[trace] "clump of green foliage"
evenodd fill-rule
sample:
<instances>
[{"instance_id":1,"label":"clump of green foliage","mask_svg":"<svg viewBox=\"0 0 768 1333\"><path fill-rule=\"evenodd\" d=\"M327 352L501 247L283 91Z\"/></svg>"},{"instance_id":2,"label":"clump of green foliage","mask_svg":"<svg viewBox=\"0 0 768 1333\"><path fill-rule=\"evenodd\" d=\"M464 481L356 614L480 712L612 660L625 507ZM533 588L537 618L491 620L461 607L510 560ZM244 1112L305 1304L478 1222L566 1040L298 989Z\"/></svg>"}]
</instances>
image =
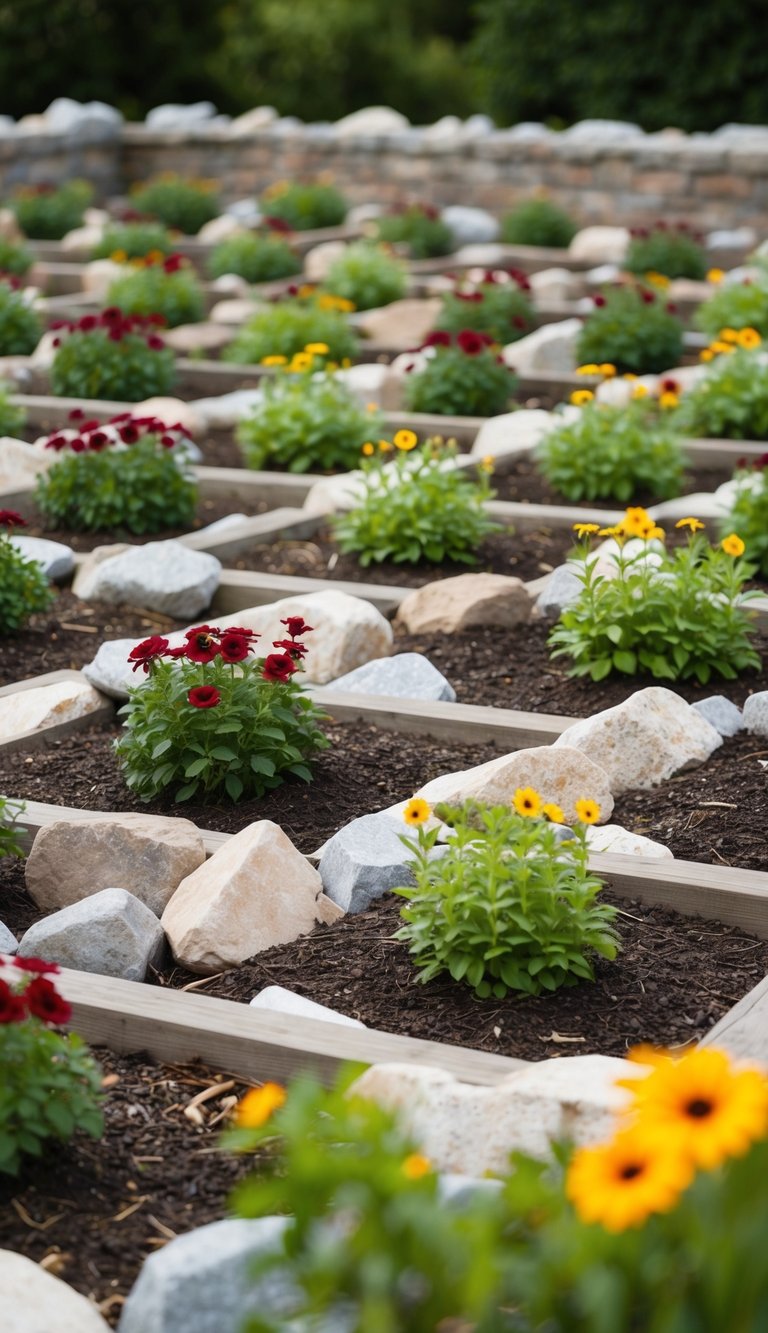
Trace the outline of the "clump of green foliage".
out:
<instances>
[{"instance_id":1,"label":"clump of green foliage","mask_svg":"<svg viewBox=\"0 0 768 1333\"><path fill-rule=\"evenodd\" d=\"M0 278L0 356L27 355L32 353L40 340L43 330L40 318L28 300L25 291L19 288L17 279L9 278L4 280Z\"/></svg>"},{"instance_id":2,"label":"clump of green foliage","mask_svg":"<svg viewBox=\"0 0 768 1333\"><path fill-rule=\"evenodd\" d=\"M374 228L377 241L393 245L403 245L407 247L410 258L417 259L431 258L450 254L454 247L451 229L442 221L439 211L430 205L414 203L395 208L375 219Z\"/></svg>"},{"instance_id":3,"label":"clump of green foliage","mask_svg":"<svg viewBox=\"0 0 768 1333\"><path fill-rule=\"evenodd\" d=\"M206 223L219 215L220 203L215 181L190 179L171 173L166 173L145 184L133 188L132 197L135 209L155 219L168 228L179 231L186 235L196 235Z\"/></svg>"},{"instance_id":4,"label":"clump of green foliage","mask_svg":"<svg viewBox=\"0 0 768 1333\"><path fill-rule=\"evenodd\" d=\"M497 343L508 344L517 340L533 329L534 313L530 296L530 284L525 274L517 270L492 271L488 270L479 281L459 280L453 290L444 295L442 309L437 320L437 328L455 334L467 329L487 334Z\"/></svg>"},{"instance_id":5,"label":"clump of green foliage","mask_svg":"<svg viewBox=\"0 0 768 1333\"><path fill-rule=\"evenodd\" d=\"M263 398L237 426L237 439L247 467L259 470L265 466L286 468L293 472L347 470L356 466L364 443L380 433L382 425L378 414L368 412L350 390L331 372L323 372L319 361L312 357L303 372L282 371L274 378L265 382Z\"/></svg>"},{"instance_id":6,"label":"clump of green foliage","mask_svg":"<svg viewBox=\"0 0 768 1333\"><path fill-rule=\"evenodd\" d=\"M67 397L102 399L135 403L151 396L168 394L176 374L174 356L157 332L157 320L125 315L118 307L109 307L97 315L85 315L77 322L61 324L58 335L58 347L51 369L51 386L54 394Z\"/></svg>"},{"instance_id":7,"label":"clump of green foliage","mask_svg":"<svg viewBox=\"0 0 768 1333\"><path fill-rule=\"evenodd\" d=\"M21 187L14 193L9 202L21 229L28 238L38 240L59 240L69 232L82 225L85 210L89 205L93 196L93 189L86 181L74 180L58 187L45 184Z\"/></svg>"},{"instance_id":8,"label":"clump of green foliage","mask_svg":"<svg viewBox=\"0 0 768 1333\"><path fill-rule=\"evenodd\" d=\"M536 463L551 486L570 501L613 499L626 504L638 490L649 490L661 499L679 495L684 471L684 457L679 434L650 410L645 399L620 407L593 401L583 407L576 420L562 423L547 433L536 449Z\"/></svg>"},{"instance_id":9,"label":"clump of green foliage","mask_svg":"<svg viewBox=\"0 0 768 1333\"><path fill-rule=\"evenodd\" d=\"M638 374L657 373L679 364L683 349L683 327L672 307L665 303L652 291L643 287L624 286L611 288L594 298L594 311L587 316L577 342L577 357L581 363L610 363L619 373L630 372Z\"/></svg>"},{"instance_id":10,"label":"clump of green foliage","mask_svg":"<svg viewBox=\"0 0 768 1333\"><path fill-rule=\"evenodd\" d=\"M206 309L202 288L190 264L179 255L172 254L160 262L152 260L136 261L136 265L112 282L108 291L108 301L129 315L142 317L161 316L164 324L171 328L201 320Z\"/></svg>"},{"instance_id":11,"label":"clump of green foliage","mask_svg":"<svg viewBox=\"0 0 768 1333\"><path fill-rule=\"evenodd\" d=\"M108 258L118 255L128 260L146 258L149 254L168 256L174 250L174 242L170 231L159 222L145 221L133 221L121 223L112 223L105 230L100 241L93 249L92 259Z\"/></svg>"},{"instance_id":12,"label":"clump of green foliage","mask_svg":"<svg viewBox=\"0 0 768 1333\"><path fill-rule=\"evenodd\" d=\"M262 363L266 358L279 357L290 358L303 351L308 344L318 343L327 345L329 356L337 363L353 357L358 349L358 340L335 298L311 295L306 298L290 298L278 301L258 311L248 323L244 325L233 342L224 350L224 360L247 364Z\"/></svg>"},{"instance_id":13,"label":"clump of green foliage","mask_svg":"<svg viewBox=\"0 0 768 1333\"><path fill-rule=\"evenodd\" d=\"M454 338L448 332L438 331L428 336L425 346L434 349L423 367L410 373L405 383L405 401L409 411L442 415L490 416L504 412L518 381L499 356L488 335L464 329Z\"/></svg>"},{"instance_id":14,"label":"clump of green foliage","mask_svg":"<svg viewBox=\"0 0 768 1333\"><path fill-rule=\"evenodd\" d=\"M624 269L641 277L649 273L661 274L670 279L685 278L701 281L705 276L708 266L707 256L701 236L684 222L670 225L661 220L651 226L632 229L630 242L623 265Z\"/></svg>"},{"instance_id":15,"label":"clump of green foliage","mask_svg":"<svg viewBox=\"0 0 768 1333\"><path fill-rule=\"evenodd\" d=\"M407 273L404 264L383 248L361 241L349 245L330 266L323 284L324 289L331 294L350 302L358 311L384 306L405 296L407 289Z\"/></svg>"},{"instance_id":16,"label":"clump of green foliage","mask_svg":"<svg viewBox=\"0 0 768 1333\"><path fill-rule=\"evenodd\" d=\"M267 282L295 275L302 270L302 261L285 237L274 231L266 232L245 232L222 241L214 248L208 261L208 272L215 279L225 274L236 274L252 284Z\"/></svg>"},{"instance_id":17,"label":"clump of green foliage","mask_svg":"<svg viewBox=\"0 0 768 1333\"><path fill-rule=\"evenodd\" d=\"M523 201L503 217L501 225L501 240L508 244L552 248L567 248L578 228L571 216L546 197L533 197Z\"/></svg>"},{"instance_id":18,"label":"clump of green foliage","mask_svg":"<svg viewBox=\"0 0 768 1333\"><path fill-rule=\"evenodd\" d=\"M266 219L277 218L296 231L312 230L335 227L343 223L348 210L348 202L333 184L321 181L304 183L279 180L265 190L260 199L261 212Z\"/></svg>"}]
</instances>

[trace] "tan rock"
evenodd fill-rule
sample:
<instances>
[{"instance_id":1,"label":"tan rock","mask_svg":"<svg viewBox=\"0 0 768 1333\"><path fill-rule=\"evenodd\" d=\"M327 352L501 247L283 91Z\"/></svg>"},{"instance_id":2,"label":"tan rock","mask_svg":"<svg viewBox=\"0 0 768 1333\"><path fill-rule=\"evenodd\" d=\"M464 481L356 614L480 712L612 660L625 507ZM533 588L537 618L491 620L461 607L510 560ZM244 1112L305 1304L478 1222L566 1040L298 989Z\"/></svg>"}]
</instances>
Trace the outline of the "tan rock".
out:
<instances>
[{"instance_id":1,"label":"tan rock","mask_svg":"<svg viewBox=\"0 0 768 1333\"><path fill-rule=\"evenodd\" d=\"M223 214L205 223L199 232L197 238L201 243L215 245L234 236L244 234L247 230L236 218L228 214Z\"/></svg>"},{"instance_id":2,"label":"tan rock","mask_svg":"<svg viewBox=\"0 0 768 1333\"><path fill-rule=\"evenodd\" d=\"M0 239L15 244L21 244L24 240L24 235L20 228L15 214L11 208L2 208L0 211Z\"/></svg>"},{"instance_id":3,"label":"tan rock","mask_svg":"<svg viewBox=\"0 0 768 1333\"><path fill-rule=\"evenodd\" d=\"M325 280L332 265L348 249L345 241L327 241L310 249L304 256L304 264L303 277L308 282L321 282Z\"/></svg>"},{"instance_id":4,"label":"tan rock","mask_svg":"<svg viewBox=\"0 0 768 1333\"><path fill-rule=\"evenodd\" d=\"M510 628L529 621L533 602L522 581L517 578L485 573L460 575L424 585L408 594L398 609L397 620L409 633L432 632L454 633L473 626L493 625L499 628Z\"/></svg>"},{"instance_id":5,"label":"tan rock","mask_svg":"<svg viewBox=\"0 0 768 1333\"><path fill-rule=\"evenodd\" d=\"M73 229L64 236L61 243L62 251L73 256L89 256L101 241L105 229L102 224L90 224Z\"/></svg>"},{"instance_id":6,"label":"tan rock","mask_svg":"<svg viewBox=\"0 0 768 1333\"><path fill-rule=\"evenodd\" d=\"M324 896L320 877L277 824L265 820L251 824L229 839L206 863L187 877L179 886L162 915L162 924L177 962L195 972L205 975L235 965L274 945L290 942L311 931L319 920L330 924L344 913Z\"/></svg>"},{"instance_id":7,"label":"tan rock","mask_svg":"<svg viewBox=\"0 0 768 1333\"><path fill-rule=\"evenodd\" d=\"M98 259L90 262L83 268L82 285L84 291L100 299L106 298L108 290L112 283L126 274L126 266L115 262L109 259Z\"/></svg>"},{"instance_id":8,"label":"tan rock","mask_svg":"<svg viewBox=\"0 0 768 1333\"><path fill-rule=\"evenodd\" d=\"M557 803L562 809L567 823L576 821L575 802L587 797L599 803L602 823L610 817L614 804L608 775L598 762L588 758L579 750L566 747L544 746L521 750L501 756L467 770L442 775L427 783L417 794L432 805L441 802L455 804L472 799L487 804L510 804L517 788L531 787L540 794L543 802Z\"/></svg>"},{"instance_id":9,"label":"tan rock","mask_svg":"<svg viewBox=\"0 0 768 1333\"><path fill-rule=\"evenodd\" d=\"M397 350L405 350L420 345L435 326L442 304L438 298L426 299L411 298L396 301L385 307L364 312L355 323L362 336L375 342Z\"/></svg>"},{"instance_id":10,"label":"tan rock","mask_svg":"<svg viewBox=\"0 0 768 1333\"><path fill-rule=\"evenodd\" d=\"M5 742L29 732L40 731L52 726L78 719L103 707L107 701L101 694L83 679L70 679L0 697L0 741Z\"/></svg>"},{"instance_id":11,"label":"tan rock","mask_svg":"<svg viewBox=\"0 0 768 1333\"><path fill-rule=\"evenodd\" d=\"M175 351L183 355L202 352L207 353L219 351L231 341L231 331L219 323L209 321L180 325L163 333L164 342Z\"/></svg>"},{"instance_id":12,"label":"tan rock","mask_svg":"<svg viewBox=\"0 0 768 1333\"><path fill-rule=\"evenodd\" d=\"M259 308L258 304L250 298L234 297L218 301L210 310L209 321L229 328L238 327L246 323L252 318Z\"/></svg>"},{"instance_id":13,"label":"tan rock","mask_svg":"<svg viewBox=\"0 0 768 1333\"><path fill-rule=\"evenodd\" d=\"M0 1253L0 1299L3 1309L3 1333L60 1333L109 1333L109 1328L94 1304L40 1264L18 1253L3 1249Z\"/></svg>"},{"instance_id":14,"label":"tan rock","mask_svg":"<svg viewBox=\"0 0 768 1333\"><path fill-rule=\"evenodd\" d=\"M61 820L39 829L25 867L27 889L39 907L47 911L54 911L108 888L121 888L130 892L159 916L181 882L205 862L205 850L201 834L192 822L183 818L127 813L99 816L76 822Z\"/></svg>"},{"instance_id":15,"label":"tan rock","mask_svg":"<svg viewBox=\"0 0 768 1333\"><path fill-rule=\"evenodd\" d=\"M1 437L0 442L0 489L25 488L32 486L39 475L47 471L57 457L53 451L43 452L31 444L9 437Z\"/></svg>"},{"instance_id":16,"label":"tan rock","mask_svg":"<svg viewBox=\"0 0 768 1333\"><path fill-rule=\"evenodd\" d=\"M568 248L570 257L574 260L590 264L621 264L625 257L631 238L628 229L622 227L599 225L595 225L580 229L572 239Z\"/></svg>"}]
</instances>

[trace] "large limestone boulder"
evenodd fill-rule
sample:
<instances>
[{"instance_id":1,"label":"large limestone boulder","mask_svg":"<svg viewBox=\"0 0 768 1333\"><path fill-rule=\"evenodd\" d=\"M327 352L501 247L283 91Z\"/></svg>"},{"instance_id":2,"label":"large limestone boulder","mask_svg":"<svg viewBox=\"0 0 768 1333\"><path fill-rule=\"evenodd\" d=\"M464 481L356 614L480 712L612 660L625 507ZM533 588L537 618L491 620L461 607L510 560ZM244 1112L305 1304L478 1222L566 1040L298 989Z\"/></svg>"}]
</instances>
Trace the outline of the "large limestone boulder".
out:
<instances>
[{"instance_id":1,"label":"large limestone boulder","mask_svg":"<svg viewBox=\"0 0 768 1333\"><path fill-rule=\"evenodd\" d=\"M306 253L304 257L303 276L306 281L312 283L324 282L331 267L345 252L347 248L346 241L328 241L315 246Z\"/></svg>"},{"instance_id":2,"label":"large limestone boulder","mask_svg":"<svg viewBox=\"0 0 768 1333\"><path fill-rule=\"evenodd\" d=\"M537 791L545 803L554 803L561 806L566 822L576 823L575 803L587 797L600 805L600 820L605 823L613 810L614 802L608 775L597 757L588 758L579 749L559 745L535 747L500 756L470 769L442 775L430 781L416 793L434 807L437 803L458 804L469 799L486 804L509 805L517 789L529 787Z\"/></svg>"},{"instance_id":3,"label":"large limestone boulder","mask_svg":"<svg viewBox=\"0 0 768 1333\"><path fill-rule=\"evenodd\" d=\"M221 351L231 340L231 331L221 324L211 321L200 322L180 325L163 333L163 339L169 347L181 356L198 355L204 354L211 356Z\"/></svg>"},{"instance_id":4,"label":"large limestone boulder","mask_svg":"<svg viewBox=\"0 0 768 1333\"><path fill-rule=\"evenodd\" d=\"M52 451L44 452L38 449L34 445L8 436L0 437L0 490L25 489L32 487L38 476L46 472L55 460L56 454Z\"/></svg>"},{"instance_id":5,"label":"large limestone boulder","mask_svg":"<svg viewBox=\"0 0 768 1333\"><path fill-rule=\"evenodd\" d=\"M193 550L174 539L126 549L104 560L98 551L85 559L78 570L73 586L74 594L83 599L114 605L126 604L160 612L178 619L187 619L198 615L208 607L219 584L222 566L216 557L209 553Z\"/></svg>"},{"instance_id":6,"label":"large limestone boulder","mask_svg":"<svg viewBox=\"0 0 768 1333\"><path fill-rule=\"evenodd\" d=\"M519 340L504 347L502 355L506 365L522 374L537 371L549 371L570 374L576 369L576 345L582 326L582 320L575 318L544 325Z\"/></svg>"},{"instance_id":7,"label":"large limestone boulder","mask_svg":"<svg viewBox=\"0 0 768 1333\"><path fill-rule=\"evenodd\" d=\"M100 300L105 299L109 288L113 282L124 276L127 267L110 259L98 259L90 262L83 267L82 282L83 291Z\"/></svg>"},{"instance_id":8,"label":"large limestone boulder","mask_svg":"<svg viewBox=\"0 0 768 1333\"><path fill-rule=\"evenodd\" d=\"M568 248L571 259L593 265L611 263L622 265L631 239L629 229L622 227L594 225L582 229L573 237Z\"/></svg>"},{"instance_id":9,"label":"large limestone boulder","mask_svg":"<svg viewBox=\"0 0 768 1333\"><path fill-rule=\"evenodd\" d=\"M0 1249L0 1304L3 1310L3 1333L104 1333L108 1333L108 1326L91 1302L37 1263L16 1252Z\"/></svg>"},{"instance_id":10,"label":"large limestone boulder","mask_svg":"<svg viewBox=\"0 0 768 1333\"><path fill-rule=\"evenodd\" d=\"M73 678L45 686L41 686L0 697L0 741L5 742L29 732L41 731L47 728L84 717L103 708L106 702L103 696L84 679Z\"/></svg>"},{"instance_id":11,"label":"large limestone boulder","mask_svg":"<svg viewBox=\"0 0 768 1333\"><path fill-rule=\"evenodd\" d=\"M164 946L164 934L156 915L134 895L121 888L109 888L89 896L46 917L29 928L20 941L19 950L22 956L40 957L72 969L141 982L145 979L149 966L160 962Z\"/></svg>"},{"instance_id":12,"label":"large limestone boulder","mask_svg":"<svg viewBox=\"0 0 768 1333\"><path fill-rule=\"evenodd\" d=\"M337 121L334 126L334 132L337 137L345 138L399 134L409 129L409 122L405 116L390 107L382 106L371 106L354 112Z\"/></svg>"},{"instance_id":13,"label":"large limestone boulder","mask_svg":"<svg viewBox=\"0 0 768 1333\"><path fill-rule=\"evenodd\" d=\"M521 409L486 419L480 429L474 441L470 452L473 457L499 459L507 455L514 456L532 452L546 434L561 422L561 417L541 409Z\"/></svg>"},{"instance_id":14,"label":"large limestone boulder","mask_svg":"<svg viewBox=\"0 0 768 1333\"><path fill-rule=\"evenodd\" d=\"M402 600L396 618L409 633L432 632L455 633L475 626L494 625L500 628L510 628L525 622L530 618L533 603L525 585L519 578L483 573L461 575L426 584L410 593Z\"/></svg>"},{"instance_id":15,"label":"large limestone boulder","mask_svg":"<svg viewBox=\"0 0 768 1333\"><path fill-rule=\"evenodd\" d=\"M404 298L387 306L363 312L356 321L356 326L364 338L399 351L415 347L421 344L436 324L442 304L439 298Z\"/></svg>"},{"instance_id":16,"label":"large limestone boulder","mask_svg":"<svg viewBox=\"0 0 768 1333\"><path fill-rule=\"evenodd\" d=\"M159 916L179 884L205 861L205 848L201 834L192 822L183 818L126 813L102 816L75 822L60 820L41 828L37 834L25 866L26 887L34 901L45 911L55 911L116 885L132 894Z\"/></svg>"},{"instance_id":17,"label":"large limestone boulder","mask_svg":"<svg viewBox=\"0 0 768 1333\"><path fill-rule=\"evenodd\" d=\"M330 924L344 913L324 896L321 878L278 825L266 820L253 823L233 836L204 863L181 883L162 914L162 924L177 962L195 972L206 975L233 966L274 945L290 942L311 931L319 920Z\"/></svg>"}]
</instances>

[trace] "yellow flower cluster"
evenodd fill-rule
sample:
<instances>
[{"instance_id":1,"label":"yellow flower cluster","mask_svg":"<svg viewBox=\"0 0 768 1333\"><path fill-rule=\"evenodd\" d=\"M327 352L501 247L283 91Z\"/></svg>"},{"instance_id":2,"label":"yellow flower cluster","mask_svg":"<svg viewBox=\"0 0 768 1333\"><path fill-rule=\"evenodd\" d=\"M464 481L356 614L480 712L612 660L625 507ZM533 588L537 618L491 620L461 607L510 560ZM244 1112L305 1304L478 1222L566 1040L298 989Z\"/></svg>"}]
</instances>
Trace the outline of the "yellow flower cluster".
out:
<instances>
[{"instance_id":1,"label":"yellow flower cluster","mask_svg":"<svg viewBox=\"0 0 768 1333\"><path fill-rule=\"evenodd\" d=\"M755 350L761 346L762 340L760 333L750 326L738 330L728 327L721 329L717 337L704 349L700 353L700 359L705 362L710 362L717 356L732 353L737 350Z\"/></svg>"},{"instance_id":2,"label":"yellow flower cluster","mask_svg":"<svg viewBox=\"0 0 768 1333\"><path fill-rule=\"evenodd\" d=\"M566 823L565 816L560 806L550 802L543 802L540 793L530 787L516 789L512 803L516 812L523 817L537 818L543 817L554 823ZM574 809L577 820L585 824L594 824L599 820L601 811L598 803L589 798L582 798L575 803Z\"/></svg>"},{"instance_id":3,"label":"yellow flower cluster","mask_svg":"<svg viewBox=\"0 0 768 1333\"><path fill-rule=\"evenodd\" d=\"M385 454L392 452L393 448L401 452L410 452L418 445L418 435L411 430L403 428L396 432L391 442L382 438L378 442L378 451ZM371 441L367 441L362 445L361 452L366 457L371 457L376 454L377 448Z\"/></svg>"},{"instance_id":4,"label":"yellow flower cluster","mask_svg":"<svg viewBox=\"0 0 768 1333\"><path fill-rule=\"evenodd\" d=\"M615 1233L640 1225L651 1215L672 1210L698 1170L714 1170L731 1157L743 1156L752 1144L768 1135L768 1080L758 1069L736 1067L724 1052L709 1048L692 1048L680 1056L642 1046L630 1053L630 1060L649 1067L645 1075L618 1080L632 1097L610 1142L576 1150L567 1174L566 1193L581 1220Z\"/></svg>"},{"instance_id":5,"label":"yellow flower cluster","mask_svg":"<svg viewBox=\"0 0 768 1333\"><path fill-rule=\"evenodd\" d=\"M628 507L620 523L602 528L597 523L587 522L577 522L572 526L579 540L595 535L615 539L622 542L632 537L637 537L646 540L656 539L662 541L665 537L665 532L642 506Z\"/></svg>"},{"instance_id":6,"label":"yellow flower cluster","mask_svg":"<svg viewBox=\"0 0 768 1333\"><path fill-rule=\"evenodd\" d=\"M260 364L266 368L285 368L288 373L303 373L319 369L316 359L326 357L330 350L328 344L321 342L307 343L303 350L294 354L290 359L286 356L281 354L272 354L262 358ZM326 361L323 368L331 372L338 369L337 363L332 361ZM340 364L346 370L352 364L348 358L344 358Z\"/></svg>"}]
</instances>

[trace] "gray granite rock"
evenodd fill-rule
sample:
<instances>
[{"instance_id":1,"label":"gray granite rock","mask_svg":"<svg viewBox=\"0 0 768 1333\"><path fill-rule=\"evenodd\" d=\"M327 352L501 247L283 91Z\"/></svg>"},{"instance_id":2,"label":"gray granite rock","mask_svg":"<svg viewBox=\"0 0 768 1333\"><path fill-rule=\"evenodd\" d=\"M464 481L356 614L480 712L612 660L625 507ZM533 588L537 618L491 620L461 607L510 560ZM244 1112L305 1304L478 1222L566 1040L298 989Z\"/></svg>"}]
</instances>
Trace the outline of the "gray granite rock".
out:
<instances>
[{"instance_id":1,"label":"gray granite rock","mask_svg":"<svg viewBox=\"0 0 768 1333\"><path fill-rule=\"evenodd\" d=\"M487 210L463 205L450 205L442 211L442 220L451 230L455 247L473 244L482 244L496 241L499 235L499 222Z\"/></svg>"},{"instance_id":2,"label":"gray granite rock","mask_svg":"<svg viewBox=\"0 0 768 1333\"><path fill-rule=\"evenodd\" d=\"M123 116L117 109L103 102L97 101L86 103L80 103L68 97L54 99L45 113L46 126L51 131L76 135L88 138L110 138L119 134L123 121Z\"/></svg>"},{"instance_id":3,"label":"gray granite rock","mask_svg":"<svg viewBox=\"0 0 768 1333\"><path fill-rule=\"evenodd\" d=\"M144 678L141 674L133 675L128 660L128 655L136 643L136 639L106 640L100 645L93 660L82 668L82 673L92 685L108 696L122 701L128 697L128 690L132 685L140 684Z\"/></svg>"},{"instance_id":4,"label":"gray granite rock","mask_svg":"<svg viewBox=\"0 0 768 1333\"><path fill-rule=\"evenodd\" d=\"M692 707L698 712L724 737L729 737L734 735L744 728L744 718L740 709L724 696L716 695L693 703Z\"/></svg>"},{"instance_id":5,"label":"gray granite rock","mask_svg":"<svg viewBox=\"0 0 768 1333\"><path fill-rule=\"evenodd\" d=\"M744 725L750 733L759 736L768 736L768 691L760 691L749 696L744 703L743 718Z\"/></svg>"},{"instance_id":6,"label":"gray granite rock","mask_svg":"<svg viewBox=\"0 0 768 1333\"><path fill-rule=\"evenodd\" d=\"M575 565L566 563L555 568L549 577L535 604L535 611L538 616L548 619L556 619L563 608L577 601L582 590L583 584Z\"/></svg>"},{"instance_id":7,"label":"gray granite rock","mask_svg":"<svg viewBox=\"0 0 768 1333\"><path fill-rule=\"evenodd\" d=\"M345 911L352 914L365 910L372 902L393 888L413 882L407 863L410 856L399 835L409 832L402 820L384 811L360 817L343 827L324 846L318 867L326 895Z\"/></svg>"},{"instance_id":8,"label":"gray granite rock","mask_svg":"<svg viewBox=\"0 0 768 1333\"><path fill-rule=\"evenodd\" d=\"M78 572L73 589L78 597L112 605L125 604L157 611L179 619L193 619L208 607L219 583L222 565L212 554L193 550L173 539L130 548L106 560L86 559Z\"/></svg>"},{"instance_id":9,"label":"gray granite rock","mask_svg":"<svg viewBox=\"0 0 768 1333\"><path fill-rule=\"evenodd\" d=\"M160 962L165 936L157 916L135 896L123 889L107 888L47 916L30 927L19 942L19 951L23 956L40 957L77 970L134 981L144 981L149 965Z\"/></svg>"},{"instance_id":10,"label":"gray granite rock","mask_svg":"<svg viewBox=\"0 0 768 1333\"><path fill-rule=\"evenodd\" d=\"M158 131L187 130L210 122L216 115L217 108L211 101L200 101L189 105L171 104L162 104L150 110L145 119L146 128Z\"/></svg>"},{"instance_id":11,"label":"gray granite rock","mask_svg":"<svg viewBox=\"0 0 768 1333\"><path fill-rule=\"evenodd\" d=\"M63 581L69 578L74 568L74 554L70 547L55 541L23 535L12 535L11 542L27 559L35 561L41 565L44 573L51 581Z\"/></svg>"},{"instance_id":12,"label":"gray granite rock","mask_svg":"<svg viewBox=\"0 0 768 1333\"><path fill-rule=\"evenodd\" d=\"M4 923L0 920L0 954L11 955L16 954L18 950L18 943L15 936Z\"/></svg>"},{"instance_id":13,"label":"gray granite rock","mask_svg":"<svg viewBox=\"0 0 768 1333\"><path fill-rule=\"evenodd\" d=\"M426 657L418 653L402 653L386 658L375 659L354 670L328 683L325 688L330 690L415 699L455 701L456 697L455 691L448 681Z\"/></svg>"}]
</instances>

